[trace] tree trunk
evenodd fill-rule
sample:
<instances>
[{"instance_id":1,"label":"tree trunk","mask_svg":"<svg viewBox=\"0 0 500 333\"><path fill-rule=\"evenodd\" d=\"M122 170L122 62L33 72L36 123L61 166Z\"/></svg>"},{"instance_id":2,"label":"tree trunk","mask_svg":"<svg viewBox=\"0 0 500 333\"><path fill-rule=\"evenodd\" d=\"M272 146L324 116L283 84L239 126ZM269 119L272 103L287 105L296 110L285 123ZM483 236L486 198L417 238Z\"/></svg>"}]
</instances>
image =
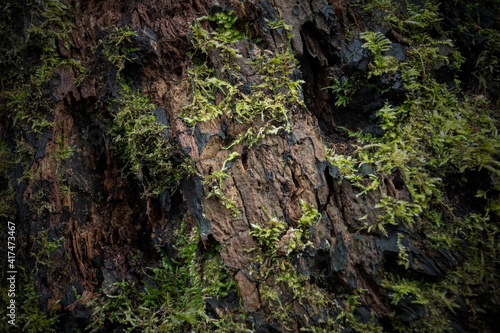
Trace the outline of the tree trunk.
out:
<instances>
[{"instance_id":1,"label":"tree trunk","mask_svg":"<svg viewBox=\"0 0 500 333\"><path fill-rule=\"evenodd\" d=\"M373 75L376 54L358 33L380 30L393 46L379 58L391 56L401 64L419 52L406 36L419 17L407 18L400 30L389 22L381 8L369 9L370 1L185 1L44 1L38 3L7 2L3 16L10 26L2 62L1 166L3 211L2 284L12 271L17 271L17 327L3 322L6 331L27 331L29 314L41 311L45 323L59 314L54 330L83 329L98 321L97 306L107 315L100 331L130 327L146 332L143 322L113 320L113 311L124 312L119 306L104 308L111 296L128 295L135 310L143 303L140 294L154 293L146 285L167 295L152 269L163 269L168 261L173 268L169 280L187 273L185 298L194 290L202 291L201 312L168 328L164 331L254 331L259 332L340 331L439 331L448 328L458 332L495 331L498 294L498 234L486 235L499 224L493 204L498 200L498 176L494 168L443 169L439 203L432 195L426 205L414 196L423 189L409 184L407 171L398 167L385 172L379 161L363 162L355 149L362 144L347 132L360 130L380 139L388 132L378 111L387 103L399 107L416 96L411 89L402 69ZM441 55L452 59L453 50L460 50L466 64L476 65L495 37L475 37L480 49L473 50L471 34L459 34L455 20L479 16L478 29L498 32L498 9L486 2L471 9L461 2L455 9L444 4L441 25L424 31L436 41L451 37L455 44L436 46ZM439 211L441 224L467 220L474 213L488 217L478 247L491 268L485 285L446 282L455 273L476 275L480 270L461 268L479 258L457 246L432 245L430 224L440 226L425 213ZM486 88L479 93L481 83L463 68L460 87L453 84L457 68L444 61L425 68L425 55L411 66L424 66L418 80L428 78L491 101L489 109L498 108L497 63L485 80ZM357 183L331 156L353 156ZM330 90L335 78L358 85L356 89ZM15 250L8 249L9 221L15 223ZM397 18L411 12L411 6L397 0ZM388 199L395 219L393 225L381 204ZM393 213L400 207L423 208L419 213ZM195 118L212 109L220 113L204 119ZM476 136L484 124L469 123ZM488 156L497 161L500 148L496 146ZM167 317L166 310L158 310L155 321ZM473 243L457 233L455 242ZM214 288L219 283L220 296L203 288ZM195 101L209 101L197 112ZM15 253L15 265L9 268L10 252ZM474 197L479 190L489 194L484 199ZM172 313L189 311L185 303ZM186 252L190 242L195 245L191 257ZM125 283L137 291L126 295ZM466 285L471 288L467 295L459 290ZM420 1L410 2L419 8L426 8ZM296 94L291 86L302 81ZM193 27L210 34L204 38ZM367 190L375 178L380 183ZM158 321L150 329L161 330ZM350 98L343 105L339 96ZM28 294L33 286L36 296Z\"/></svg>"}]
</instances>

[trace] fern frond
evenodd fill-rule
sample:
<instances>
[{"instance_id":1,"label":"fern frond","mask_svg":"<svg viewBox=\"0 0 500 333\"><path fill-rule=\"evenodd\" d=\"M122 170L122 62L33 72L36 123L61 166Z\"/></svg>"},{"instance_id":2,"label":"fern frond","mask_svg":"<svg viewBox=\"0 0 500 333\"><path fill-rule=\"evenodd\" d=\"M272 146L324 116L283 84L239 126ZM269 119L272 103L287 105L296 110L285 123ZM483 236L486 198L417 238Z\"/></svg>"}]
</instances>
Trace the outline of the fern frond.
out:
<instances>
[{"instance_id":1,"label":"fern frond","mask_svg":"<svg viewBox=\"0 0 500 333\"><path fill-rule=\"evenodd\" d=\"M360 38L366 42L362 46L363 48L367 48L376 55L380 54L391 49L391 41L386 38L381 32L372 32L368 31L360 34Z\"/></svg>"}]
</instances>

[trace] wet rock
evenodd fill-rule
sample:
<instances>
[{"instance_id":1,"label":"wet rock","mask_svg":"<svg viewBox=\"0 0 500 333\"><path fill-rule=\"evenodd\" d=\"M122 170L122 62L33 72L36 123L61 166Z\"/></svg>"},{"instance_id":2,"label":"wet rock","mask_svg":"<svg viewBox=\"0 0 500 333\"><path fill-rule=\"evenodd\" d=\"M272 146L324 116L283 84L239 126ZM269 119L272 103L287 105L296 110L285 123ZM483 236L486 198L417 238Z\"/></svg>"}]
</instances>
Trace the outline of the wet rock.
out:
<instances>
[{"instance_id":1,"label":"wet rock","mask_svg":"<svg viewBox=\"0 0 500 333\"><path fill-rule=\"evenodd\" d=\"M115 285L114 284L118 281L115 275L111 270L104 268L102 268L102 274L104 279L102 283L102 289L104 294L107 295L116 295L119 291L120 287Z\"/></svg>"},{"instance_id":2,"label":"wet rock","mask_svg":"<svg viewBox=\"0 0 500 333\"><path fill-rule=\"evenodd\" d=\"M66 291L62 299L61 303L63 307L65 307L73 303L77 300L77 296L81 296L84 290L84 289L80 282L78 281L73 281L73 282L67 285Z\"/></svg>"},{"instance_id":3,"label":"wet rock","mask_svg":"<svg viewBox=\"0 0 500 333\"><path fill-rule=\"evenodd\" d=\"M86 321L90 319L92 314L92 309L82 304L77 304L74 309L73 312L73 318L76 319L84 320Z\"/></svg>"},{"instance_id":4,"label":"wet rock","mask_svg":"<svg viewBox=\"0 0 500 333\"><path fill-rule=\"evenodd\" d=\"M356 314L359 316L361 324L362 323L369 323L373 316L368 307L360 307L356 309Z\"/></svg>"},{"instance_id":5,"label":"wet rock","mask_svg":"<svg viewBox=\"0 0 500 333\"><path fill-rule=\"evenodd\" d=\"M409 270L414 273L424 278L433 279L442 276L442 272L437 267L435 263L428 257L415 247L415 245L411 242L406 233L396 230L390 230L387 237L380 238L376 240L379 251L382 255L382 258L386 258L388 261L388 265L392 265L392 262L396 259L399 252L401 251L398 245L398 240L408 253L409 261ZM400 271L402 270L396 267L392 267L392 270ZM401 239L399 235L404 235ZM386 267L390 270L390 267Z\"/></svg>"},{"instance_id":6,"label":"wet rock","mask_svg":"<svg viewBox=\"0 0 500 333\"><path fill-rule=\"evenodd\" d=\"M34 158L37 159L43 158L45 156L45 152L47 144L51 139L52 141L52 130L45 130L42 134L38 140L38 144L35 156Z\"/></svg>"},{"instance_id":7,"label":"wet rock","mask_svg":"<svg viewBox=\"0 0 500 333\"><path fill-rule=\"evenodd\" d=\"M364 72L367 70L369 62L371 61L371 57L370 52L366 49L362 47L363 43L360 39L354 39L354 40L345 44L340 52L340 56L341 56L345 64L343 67L344 74L353 74L356 72Z\"/></svg>"},{"instance_id":8,"label":"wet rock","mask_svg":"<svg viewBox=\"0 0 500 333\"><path fill-rule=\"evenodd\" d=\"M406 57L402 46L399 44L395 43L391 43L391 48L387 51L382 54L385 56L391 56L395 58L399 61L401 62L405 61Z\"/></svg>"},{"instance_id":9,"label":"wet rock","mask_svg":"<svg viewBox=\"0 0 500 333\"><path fill-rule=\"evenodd\" d=\"M199 125L196 125L194 131L194 135L195 141L198 147L198 151L199 151L201 155L201 151L202 152L211 136L209 133L202 133L199 127Z\"/></svg>"},{"instance_id":10,"label":"wet rock","mask_svg":"<svg viewBox=\"0 0 500 333\"><path fill-rule=\"evenodd\" d=\"M181 183L181 187L183 195L187 203L187 206L190 212L197 222L199 234L202 240L206 241L212 233L212 228L210 222L205 217L203 210L202 202L203 196L203 189L200 177L192 177L185 180Z\"/></svg>"},{"instance_id":11,"label":"wet rock","mask_svg":"<svg viewBox=\"0 0 500 333\"><path fill-rule=\"evenodd\" d=\"M408 323L424 317L425 313L425 306L419 304L413 303L409 298L405 298L399 301L396 308L399 313L399 317L403 322Z\"/></svg>"},{"instance_id":12,"label":"wet rock","mask_svg":"<svg viewBox=\"0 0 500 333\"><path fill-rule=\"evenodd\" d=\"M339 234L336 239L335 246L331 259L331 266L333 270L337 272L340 271L344 270L348 257L347 249L344 243L343 238L341 234Z\"/></svg>"},{"instance_id":13,"label":"wet rock","mask_svg":"<svg viewBox=\"0 0 500 333\"><path fill-rule=\"evenodd\" d=\"M367 177L370 175L376 175L374 171L370 166L370 165L366 163L363 163L359 166L358 171L362 176Z\"/></svg>"},{"instance_id":14,"label":"wet rock","mask_svg":"<svg viewBox=\"0 0 500 333\"><path fill-rule=\"evenodd\" d=\"M168 137L168 123L165 111L162 107L156 107L156 108L152 110L154 116L157 122L164 127L163 132L164 130L165 139L169 138Z\"/></svg>"}]
</instances>

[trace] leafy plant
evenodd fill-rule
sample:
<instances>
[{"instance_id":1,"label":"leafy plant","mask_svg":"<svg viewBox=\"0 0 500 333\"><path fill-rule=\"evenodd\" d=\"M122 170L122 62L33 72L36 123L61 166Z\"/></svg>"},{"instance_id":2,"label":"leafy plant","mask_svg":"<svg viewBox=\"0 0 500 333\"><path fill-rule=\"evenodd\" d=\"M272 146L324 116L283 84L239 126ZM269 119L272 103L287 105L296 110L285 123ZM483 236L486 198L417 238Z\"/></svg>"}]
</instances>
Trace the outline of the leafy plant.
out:
<instances>
[{"instance_id":1,"label":"leafy plant","mask_svg":"<svg viewBox=\"0 0 500 333\"><path fill-rule=\"evenodd\" d=\"M64 237L52 239L49 237L48 230L40 231L34 240L35 244L34 248L35 252L32 253L36 261L37 273L39 265L43 265L49 269L48 277L50 278L51 274L54 273L52 266L54 255L55 252L61 248Z\"/></svg>"},{"instance_id":2,"label":"leafy plant","mask_svg":"<svg viewBox=\"0 0 500 333\"><path fill-rule=\"evenodd\" d=\"M336 319L339 321L344 321L346 327L350 327L358 332L371 332L382 333L383 331L381 326L375 324L374 319L376 319L372 316L370 321L366 323L362 323L356 315L355 310L362 304L359 299L360 299L361 293L367 291L366 289L355 289L353 294L347 295L345 305L341 312Z\"/></svg>"},{"instance_id":3,"label":"leafy plant","mask_svg":"<svg viewBox=\"0 0 500 333\"><path fill-rule=\"evenodd\" d=\"M237 22L237 17L233 16L233 11L226 12L228 13L222 12L217 12L212 16L208 17L208 20L216 23L217 25L216 31L226 38L227 38L227 41L231 41L235 42L240 40L244 37L242 33L232 27Z\"/></svg>"},{"instance_id":4,"label":"leafy plant","mask_svg":"<svg viewBox=\"0 0 500 333\"><path fill-rule=\"evenodd\" d=\"M184 107L181 115L187 123L193 126L198 122L213 120L220 116L225 116L238 122L252 125L259 120L266 125L257 130L249 128L246 134L242 133L237 140L239 144L246 139L252 142L266 134L276 133L274 123L283 123L284 130L289 131L289 110L303 106L301 88L303 81L291 79L292 72L299 66L291 51L290 46L278 53L261 52L252 59L247 59L247 64L253 67L260 77L261 82L250 87L252 93L245 93L243 88L244 83L236 79L240 67L237 60L243 56L230 45L235 42L234 32L228 33L227 28L220 27L215 31L209 32L201 27L200 22L208 17L201 17L191 27L193 34L193 45L204 53L216 50L221 54L223 65L218 75L205 64L194 64L189 72L193 91L193 98L192 103ZM280 27L284 29L291 28L282 22L274 24L274 28ZM226 23L222 26L232 25L233 20L224 15ZM221 20L221 15L207 19L216 21Z\"/></svg>"},{"instance_id":5,"label":"leafy plant","mask_svg":"<svg viewBox=\"0 0 500 333\"><path fill-rule=\"evenodd\" d=\"M367 184L362 176L358 172L358 167L363 163L359 163L359 161L354 160L352 156L347 156L336 154L333 149L327 148L325 151L325 155L328 161L334 166L338 167L340 172L341 176L339 180L339 184L341 184L342 180L345 179L349 180L350 183L363 190L356 195L359 196L364 195L370 191L378 189L380 184L379 177L373 174L368 175L370 182ZM367 163L370 161L364 161Z\"/></svg>"},{"instance_id":6,"label":"leafy plant","mask_svg":"<svg viewBox=\"0 0 500 333\"><path fill-rule=\"evenodd\" d=\"M483 331L488 330L488 325L483 321L486 313L491 314L498 295L495 288L486 286L499 278L492 267L498 267L498 194L499 184L497 180L499 173L498 117L494 105L482 95L475 96L468 92L459 92L460 82L455 72L454 82L458 86L452 87L437 82L433 69L444 64L450 70L459 71L465 60L438 25L441 19L436 1L427 1L423 8L409 3L403 8L395 2L387 1L375 2L369 1L367 5L382 20L387 24L396 38L406 44L405 50L406 60L397 64L408 92L406 101L397 105L385 104L377 113L379 124L385 132L381 138L358 133L351 135L357 139L358 148L349 159L334 156L327 152L341 170L341 164L347 172L354 172L356 163L370 163L383 178L396 171L401 173L410 195L409 201L384 196L376 206L380 214L375 224L367 226L370 231L378 230L385 235L387 224L405 224L411 231L416 229L427 238L417 245L423 252L431 248L448 249L460 254L463 260L457 263L457 267L449 270L444 281L432 283L424 283L415 279L393 279L385 286L391 289L395 312L402 299L421 306L425 314L422 318L410 322L401 320L398 312L391 318L394 329L404 332L440 332L449 329L448 318L453 318L458 299L465 299L469 316L469 329ZM481 170L492 181L477 194L486 203L473 208L487 212L483 214L472 211L458 213L455 209L454 194L448 191L451 185L447 175L454 174L461 186L467 186L467 175ZM367 48L375 54L370 73L376 75L392 67L384 65L382 55L391 44L380 35L372 33L362 35ZM399 249L398 263L409 268L408 251L400 234L397 244ZM437 30L445 37L436 40L433 36ZM490 68L486 64L483 74L490 75Z\"/></svg>"},{"instance_id":7,"label":"leafy plant","mask_svg":"<svg viewBox=\"0 0 500 333\"><path fill-rule=\"evenodd\" d=\"M398 60L391 56L383 56L382 53L387 51L392 48L392 43L380 32L372 32L368 31L360 34L360 38L366 42L361 46L370 50L374 55L373 63L370 64L370 68L371 70L368 76L368 78L372 75L380 75L384 73L397 71L398 67Z\"/></svg>"},{"instance_id":8,"label":"leafy plant","mask_svg":"<svg viewBox=\"0 0 500 333\"><path fill-rule=\"evenodd\" d=\"M430 284L402 279L397 281L385 280L383 283L384 286L392 290L391 296L393 305L397 305L403 299L407 300L414 304L419 305L424 309L425 313L423 317L418 320L407 323L403 323L393 316L396 330L403 332L432 332L436 333L450 330L450 323L442 313L447 310L453 312L458 306L456 299L450 297L435 284Z\"/></svg>"},{"instance_id":9,"label":"leafy plant","mask_svg":"<svg viewBox=\"0 0 500 333\"><path fill-rule=\"evenodd\" d=\"M396 201L395 197L383 196L379 203L374 207L381 210L381 212L378 217L375 225L368 226L368 232L369 232L376 228L383 234L387 236L387 233L383 225L389 224L396 225L400 223L403 223L410 226L414 223L415 219L422 213L422 208L420 205L411 203L403 200Z\"/></svg>"},{"instance_id":10,"label":"leafy plant","mask_svg":"<svg viewBox=\"0 0 500 333\"><path fill-rule=\"evenodd\" d=\"M294 253L299 256L307 247L312 246L310 228L322 217L315 208L302 201L300 203L303 213L302 217L297 221L298 228L288 227L286 223L271 215L263 208L263 212L267 215L268 221L263 225L252 224L252 229L250 233L257 243L257 247L248 250L253 256L254 264L250 274L253 278L260 282L259 288L262 298L265 302L266 312L270 314L269 320L276 320L284 330L291 330L296 323L294 311L295 302L305 307L312 307L322 311L328 311L328 309L336 308L336 303L330 299L320 288L313 284L309 276L298 273L293 264L287 259L290 254ZM338 327L338 323L328 323L328 328Z\"/></svg>"},{"instance_id":11,"label":"leafy plant","mask_svg":"<svg viewBox=\"0 0 500 333\"><path fill-rule=\"evenodd\" d=\"M337 78L333 78L333 85L322 88L323 89L330 89L336 94L336 98L335 105L337 106L341 106L345 107L350 102L355 91L352 85L348 83L348 79L342 81Z\"/></svg>"}]
</instances>

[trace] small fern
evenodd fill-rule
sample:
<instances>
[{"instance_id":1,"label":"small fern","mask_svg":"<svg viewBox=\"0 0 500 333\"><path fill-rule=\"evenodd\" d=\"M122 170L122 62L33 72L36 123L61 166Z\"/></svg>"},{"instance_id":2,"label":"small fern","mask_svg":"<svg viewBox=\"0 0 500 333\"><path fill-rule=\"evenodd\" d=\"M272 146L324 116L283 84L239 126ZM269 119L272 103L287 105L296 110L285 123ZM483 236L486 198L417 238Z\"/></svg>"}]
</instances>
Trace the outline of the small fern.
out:
<instances>
[{"instance_id":1,"label":"small fern","mask_svg":"<svg viewBox=\"0 0 500 333\"><path fill-rule=\"evenodd\" d=\"M360 38L366 42L361 46L368 49L376 55L381 55L382 52L386 52L392 48L391 41L386 38L381 32L372 32L368 31L360 34Z\"/></svg>"}]
</instances>

